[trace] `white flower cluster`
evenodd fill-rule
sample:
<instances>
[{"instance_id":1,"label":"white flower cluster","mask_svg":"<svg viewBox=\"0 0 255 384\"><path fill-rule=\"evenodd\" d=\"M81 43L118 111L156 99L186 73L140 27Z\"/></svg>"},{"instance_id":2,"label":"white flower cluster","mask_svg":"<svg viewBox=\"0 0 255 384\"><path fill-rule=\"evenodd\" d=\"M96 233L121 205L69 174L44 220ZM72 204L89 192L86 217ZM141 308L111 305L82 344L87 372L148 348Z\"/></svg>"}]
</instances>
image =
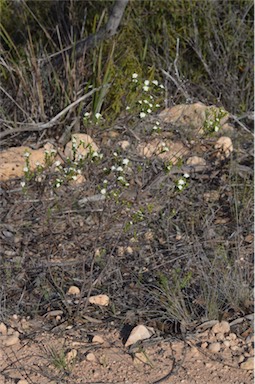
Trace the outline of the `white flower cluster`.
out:
<instances>
[{"instance_id":1,"label":"white flower cluster","mask_svg":"<svg viewBox=\"0 0 255 384\"><path fill-rule=\"evenodd\" d=\"M123 175L126 166L128 166L129 162L130 162L128 158L125 158L120 161L122 162L119 161L114 165L111 166L110 170L106 169L108 168L103 168L106 173L112 172L116 172L116 181L120 183L122 185L128 188L129 184ZM100 193L104 195L107 193L107 189L106 189L108 181L106 180L103 181L104 186L101 190ZM113 155L116 159L119 156L117 152L113 152Z\"/></svg>"},{"instance_id":2,"label":"white flower cluster","mask_svg":"<svg viewBox=\"0 0 255 384\"><path fill-rule=\"evenodd\" d=\"M189 174L186 173L182 176L184 177L182 177L178 180L176 185L179 190L182 191L186 186L187 188L187 179L190 177Z\"/></svg>"}]
</instances>

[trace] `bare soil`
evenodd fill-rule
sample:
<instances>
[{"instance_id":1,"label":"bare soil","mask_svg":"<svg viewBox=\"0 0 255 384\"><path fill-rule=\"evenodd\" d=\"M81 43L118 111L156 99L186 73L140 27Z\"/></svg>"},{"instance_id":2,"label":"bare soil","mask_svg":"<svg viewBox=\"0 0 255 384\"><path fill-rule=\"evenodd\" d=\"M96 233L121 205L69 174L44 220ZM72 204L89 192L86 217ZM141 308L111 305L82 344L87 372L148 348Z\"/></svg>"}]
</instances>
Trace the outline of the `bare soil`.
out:
<instances>
[{"instance_id":1,"label":"bare soil","mask_svg":"<svg viewBox=\"0 0 255 384\"><path fill-rule=\"evenodd\" d=\"M233 138L235 151L231 158L220 161L216 160L213 138L189 140L189 154L203 156L209 165L199 172L190 170L189 186L180 193L175 189L176 177L181 176L186 169L181 163L178 171L166 173L162 161L156 158L148 161L136 154L137 136L148 135L143 126L131 131L119 126L114 131L97 133L95 140L104 153L104 159L100 164L92 163L84 165L83 173L87 182L81 185L64 184L58 190L52 187L56 173L52 170L29 182L26 192L20 188L20 179L2 183L1 238L0 278L2 282L0 302L1 319L7 326L19 331L19 343L9 347L2 347L0 353L0 383L11 384L23 378L29 383L74 384L91 383L193 383L206 384L223 383L250 384L253 379L252 372L240 369L240 355L252 356L252 345L246 352L244 332L250 327L235 331L240 344L229 352L210 354L194 336L197 325L211 319L232 321L253 312L253 304L251 292L253 269L253 211L252 176L253 160L250 136L242 132L235 132ZM129 158L133 165L126 177L131 185L128 189L121 189L118 199L114 198L80 204L81 199L97 195L106 176L111 183L111 176L105 174L104 168L110 169L116 160L112 151L119 151L118 141L124 139L130 142L130 147L119 159ZM124 347L125 334L138 324L145 324L156 328L156 335L133 350ZM107 308L88 304L89 296L103 293L110 297L110 304ZM66 291L73 284L81 289L81 298L68 297ZM185 134L173 130L161 134L171 138L186 141ZM73 363L66 364L66 354L73 349L78 351ZM91 341L94 334L101 334L105 344L95 346ZM47 313L56 310L61 311L60 317L47 318ZM140 352L145 357L143 362L136 362L134 354ZM87 354L92 352L96 361L88 361ZM112 191L116 182L112 179Z\"/></svg>"}]
</instances>

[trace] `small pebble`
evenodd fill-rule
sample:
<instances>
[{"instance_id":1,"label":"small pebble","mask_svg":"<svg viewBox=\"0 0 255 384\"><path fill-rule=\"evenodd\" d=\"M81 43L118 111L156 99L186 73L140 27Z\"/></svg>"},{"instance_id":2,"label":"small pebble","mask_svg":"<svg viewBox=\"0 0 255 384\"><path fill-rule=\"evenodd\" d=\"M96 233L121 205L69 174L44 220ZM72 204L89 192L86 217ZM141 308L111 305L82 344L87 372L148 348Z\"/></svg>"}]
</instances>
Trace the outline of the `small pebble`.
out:
<instances>
[{"instance_id":1,"label":"small pebble","mask_svg":"<svg viewBox=\"0 0 255 384\"><path fill-rule=\"evenodd\" d=\"M104 343L104 339L100 336L99 335L95 335L92 340L92 344L93 343L103 344Z\"/></svg>"},{"instance_id":2,"label":"small pebble","mask_svg":"<svg viewBox=\"0 0 255 384\"><path fill-rule=\"evenodd\" d=\"M212 328L212 332L214 332L214 334L218 334L220 333L225 334L230 332L230 324L226 321L221 321L223 322L219 322L215 324Z\"/></svg>"},{"instance_id":3,"label":"small pebble","mask_svg":"<svg viewBox=\"0 0 255 384\"><path fill-rule=\"evenodd\" d=\"M229 340L225 340L223 343L227 348L230 347L230 341Z\"/></svg>"},{"instance_id":4,"label":"small pebble","mask_svg":"<svg viewBox=\"0 0 255 384\"><path fill-rule=\"evenodd\" d=\"M242 355L240 355L238 359L238 362L239 364L242 363L245 359L246 358Z\"/></svg>"},{"instance_id":5,"label":"small pebble","mask_svg":"<svg viewBox=\"0 0 255 384\"><path fill-rule=\"evenodd\" d=\"M221 348L221 344L216 342L217 343L212 343L208 346L208 350L213 353L215 353L219 352Z\"/></svg>"},{"instance_id":6,"label":"small pebble","mask_svg":"<svg viewBox=\"0 0 255 384\"><path fill-rule=\"evenodd\" d=\"M96 362L96 357L94 353L88 353L86 357L87 361L92 362Z\"/></svg>"},{"instance_id":7,"label":"small pebble","mask_svg":"<svg viewBox=\"0 0 255 384\"><path fill-rule=\"evenodd\" d=\"M2 335L6 335L7 333L7 329L6 325L2 322L1 324L0 322L0 332Z\"/></svg>"},{"instance_id":8,"label":"small pebble","mask_svg":"<svg viewBox=\"0 0 255 384\"><path fill-rule=\"evenodd\" d=\"M242 370L243 369L248 370L253 370L254 368L254 359L253 357L249 357L246 361L242 362L240 366Z\"/></svg>"}]
</instances>

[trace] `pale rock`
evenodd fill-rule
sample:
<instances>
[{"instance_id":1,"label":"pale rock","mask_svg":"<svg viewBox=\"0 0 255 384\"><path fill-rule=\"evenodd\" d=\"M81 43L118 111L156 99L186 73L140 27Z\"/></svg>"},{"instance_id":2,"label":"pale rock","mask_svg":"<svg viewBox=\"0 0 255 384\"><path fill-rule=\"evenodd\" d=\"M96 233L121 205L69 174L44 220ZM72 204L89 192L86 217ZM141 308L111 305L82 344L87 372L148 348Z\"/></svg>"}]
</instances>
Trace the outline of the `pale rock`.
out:
<instances>
[{"instance_id":1,"label":"pale rock","mask_svg":"<svg viewBox=\"0 0 255 384\"><path fill-rule=\"evenodd\" d=\"M229 348L230 346L230 341L229 340L225 340L223 343L225 347Z\"/></svg>"},{"instance_id":2,"label":"pale rock","mask_svg":"<svg viewBox=\"0 0 255 384\"><path fill-rule=\"evenodd\" d=\"M103 344L104 344L104 340L101 336L97 335L95 335L92 340L92 343Z\"/></svg>"},{"instance_id":3,"label":"pale rock","mask_svg":"<svg viewBox=\"0 0 255 384\"><path fill-rule=\"evenodd\" d=\"M3 335L7 335L7 329L6 325L2 322L1 324L0 322L0 333Z\"/></svg>"},{"instance_id":4,"label":"pale rock","mask_svg":"<svg viewBox=\"0 0 255 384\"><path fill-rule=\"evenodd\" d=\"M229 340L236 340L237 339L237 335L234 333L230 333L227 338Z\"/></svg>"},{"instance_id":5,"label":"pale rock","mask_svg":"<svg viewBox=\"0 0 255 384\"><path fill-rule=\"evenodd\" d=\"M139 325L135 327L134 327L129 336L125 344L125 347L127 347L135 343L140 340L144 340L149 338L155 333L153 328L151 327L147 327L143 325Z\"/></svg>"},{"instance_id":6,"label":"pale rock","mask_svg":"<svg viewBox=\"0 0 255 384\"><path fill-rule=\"evenodd\" d=\"M121 140L123 141L119 141L118 144L123 150L126 150L130 145L129 141L125 140Z\"/></svg>"},{"instance_id":7,"label":"pale rock","mask_svg":"<svg viewBox=\"0 0 255 384\"><path fill-rule=\"evenodd\" d=\"M213 343L212 343L208 346L208 350L213 353L217 353L219 352L221 348L221 344L217 342Z\"/></svg>"},{"instance_id":8,"label":"pale rock","mask_svg":"<svg viewBox=\"0 0 255 384\"><path fill-rule=\"evenodd\" d=\"M215 334L220 334L218 333L226 334L230 332L230 326L228 322L227 321L223 321L221 322L217 322L212 328L212 332Z\"/></svg>"},{"instance_id":9,"label":"pale rock","mask_svg":"<svg viewBox=\"0 0 255 384\"><path fill-rule=\"evenodd\" d=\"M17 384L28 384L28 381L24 379L22 379L18 381Z\"/></svg>"},{"instance_id":10,"label":"pale rock","mask_svg":"<svg viewBox=\"0 0 255 384\"><path fill-rule=\"evenodd\" d=\"M242 355L241 354L238 358L238 362L239 364L243 362L245 359L246 358Z\"/></svg>"},{"instance_id":11,"label":"pale rock","mask_svg":"<svg viewBox=\"0 0 255 384\"><path fill-rule=\"evenodd\" d=\"M72 135L71 141L69 141L66 145L64 153L66 157L70 158L72 160L85 159L91 151L96 152L98 151L98 147L90 136L86 134L78 133ZM76 147L75 151L73 151L73 147L74 141L75 139Z\"/></svg>"},{"instance_id":12,"label":"pale rock","mask_svg":"<svg viewBox=\"0 0 255 384\"><path fill-rule=\"evenodd\" d=\"M137 149L138 155L148 158L157 157L163 160L172 162L172 164L177 164L182 157L188 153L188 149L186 148L182 142L174 142L170 140L165 140L157 138L149 140L148 142L143 142L138 145Z\"/></svg>"},{"instance_id":13,"label":"pale rock","mask_svg":"<svg viewBox=\"0 0 255 384\"><path fill-rule=\"evenodd\" d=\"M248 359L240 364L240 368L242 369L249 370L253 370L254 368L254 357L249 357Z\"/></svg>"},{"instance_id":14,"label":"pale rock","mask_svg":"<svg viewBox=\"0 0 255 384\"><path fill-rule=\"evenodd\" d=\"M1 152L0 173L0 180L7 180L13 178L20 177L24 176L24 168L26 165L26 161L24 155L26 152L30 153L29 160L29 170L34 171L37 167L37 163L40 163L40 165L45 166L45 162L46 158L45 154L45 150L53 151L50 159L57 159L61 162L63 162L57 155L53 145L48 142L43 148L36 150L30 148L25 146L15 147L11 147L6 150Z\"/></svg>"},{"instance_id":15,"label":"pale rock","mask_svg":"<svg viewBox=\"0 0 255 384\"><path fill-rule=\"evenodd\" d=\"M67 295L71 295L78 296L80 295L80 289L76 286L73 286L69 287L69 288L67 292Z\"/></svg>"},{"instance_id":16,"label":"pale rock","mask_svg":"<svg viewBox=\"0 0 255 384\"><path fill-rule=\"evenodd\" d=\"M76 349L72 349L71 351L67 352L65 359L67 363L72 363L75 359L77 357L77 353L78 353Z\"/></svg>"},{"instance_id":17,"label":"pale rock","mask_svg":"<svg viewBox=\"0 0 255 384\"><path fill-rule=\"evenodd\" d=\"M133 253L133 248L129 246L126 248L126 250L127 254L132 255Z\"/></svg>"},{"instance_id":18,"label":"pale rock","mask_svg":"<svg viewBox=\"0 0 255 384\"><path fill-rule=\"evenodd\" d=\"M228 158L233 151L233 146L232 141L229 137L225 136L221 136L217 141L214 148L218 150L217 155L217 157L221 160L225 160L223 159Z\"/></svg>"},{"instance_id":19,"label":"pale rock","mask_svg":"<svg viewBox=\"0 0 255 384\"><path fill-rule=\"evenodd\" d=\"M95 354L90 352L90 354L89 352L86 356L86 360L90 362L96 362L97 360Z\"/></svg>"},{"instance_id":20,"label":"pale rock","mask_svg":"<svg viewBox=\"0 0 255 384\"><path fill-rule=\"evenodd\" d=\"M123 255L124 257L125 252L125 248L122 246L118 246L117 248L117 252L118 256L122 257Z\"/></svg>"},{"instance_id":21,"label":"pale rock","mask_svg":"<svg viewBox=\"0 0 255 384\"><path fill-rule=\"evenodd\" d=\"M109 304L110 299L109 298L106 294L102 294L98 295L92 296L89 298L89 303L92 304L94 304L102 306L108 306Z\"/></svg>"},{"instance_id":22,"label":"pale rock","mask_svg":"<svg viewBox=\"0 0 255 384\"><path fill-rule=\"evenodd\" d=\"M194 129L196 134L202 134L204 131L204 126L206 122L210 120L215 121L215 115L218 115L220 111L216 106L207 106L200 102L191 104L182 104L171 107L164 110L159 114L159 118L161 118L163 122L170 123L175 126L180 127L184 127ZM225 110L225 115L220 120L219 124L222 126L228 121L229 115Z\"/></svg>"},{"instance_id":23,"label":"pale rock","mask_svg":"<svg viewBox=\"0 0 255 384\"><path fill-rule=\"evenodd\" d=\"M206 160L201 157L197 156L192 156L187 159L187 165L194 166L206 166Z\"/></svg>"},{"instance_id":24,"label":"pale rock","mask_svg":"<svg viewBox=\"0 0 255 384\"><path fill-rule=\"evenodd\" d=\"M202 349L206 349L208 347L208 343L207 342L203 342L201 345L201 346Z\"/></svg>"},{"instance_id":25,"label":"pale rock","mask_svg":"<svg viewBox=\"0 0 255 384\"><path fill-rule=\"evenodd\" d=\"M3 340L3 345L6 346L6 347L15 345L19 343L19 337L15 334L12 335L5 338L7 339Z\"/></svg>"}]
</instances>

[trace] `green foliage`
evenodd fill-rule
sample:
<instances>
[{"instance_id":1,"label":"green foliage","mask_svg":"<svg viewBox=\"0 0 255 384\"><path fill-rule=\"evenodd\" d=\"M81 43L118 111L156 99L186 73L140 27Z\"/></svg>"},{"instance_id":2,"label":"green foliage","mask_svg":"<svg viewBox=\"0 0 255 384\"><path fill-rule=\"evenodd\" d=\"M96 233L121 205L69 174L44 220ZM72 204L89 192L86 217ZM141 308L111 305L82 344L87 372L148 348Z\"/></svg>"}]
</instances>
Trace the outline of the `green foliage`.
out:
<instances>
[{"instance_id":1,"label":"green foliage","mask_svg":"<svg viewBox=\"0 0 255 384\"><path fill-rule=\"evenodd\" d=\"M106 23L113 2L99 1L74 2L70 1L39 1L14 2L7 0L1 0L1 35L4 51L0 74L5 93L5 98L2 108L3 116L8 120L14 120L14 116L21 122L25 120L42 121L53 116L74 100L91 85L95 87L110 84L110 88L104 87L94 94L91 103L77 107L73 115L82 114L86 111L103 114L105 123L113 122L117 118L126 114L125 106L135 106L138 97L137 90L130 88L127 80L135 73L148 80L156 79L163 82L162 68L166 71L185 88L191 100L195 98L208 103L221 103L227 111L238 114L253 108L253 86L251 80L253 73L253 5L251 1L241 0L233 2L211 1L183 0L131 1L126 8L119 32L113 39L102 42L94 50L86 52L83 60L76 62L65 58L63 73L55 69L50 75L42 64L48 56L99 30ZM170 78L166 77L164 82L170 95L175 95L176 101L187 101Z\"/></svg>"}]
</instances>

